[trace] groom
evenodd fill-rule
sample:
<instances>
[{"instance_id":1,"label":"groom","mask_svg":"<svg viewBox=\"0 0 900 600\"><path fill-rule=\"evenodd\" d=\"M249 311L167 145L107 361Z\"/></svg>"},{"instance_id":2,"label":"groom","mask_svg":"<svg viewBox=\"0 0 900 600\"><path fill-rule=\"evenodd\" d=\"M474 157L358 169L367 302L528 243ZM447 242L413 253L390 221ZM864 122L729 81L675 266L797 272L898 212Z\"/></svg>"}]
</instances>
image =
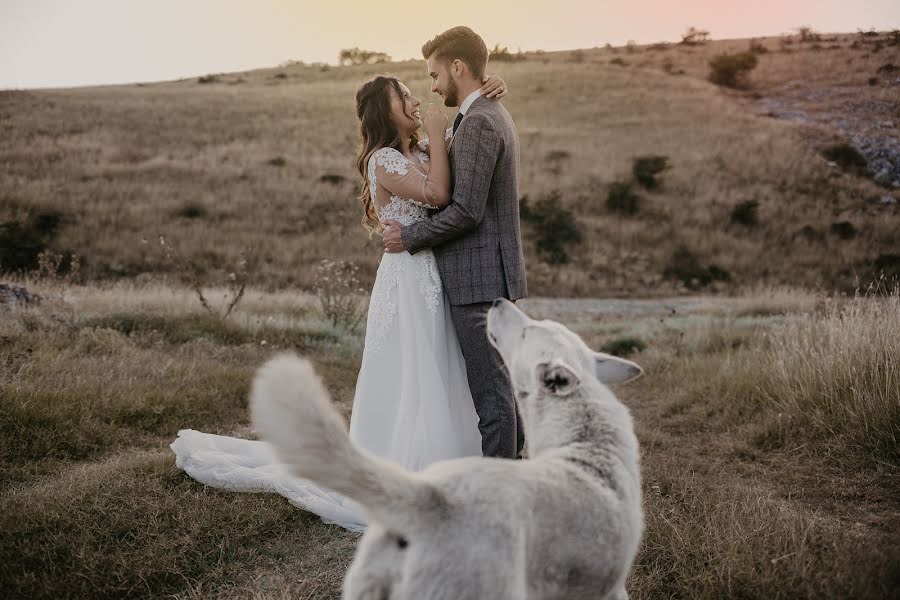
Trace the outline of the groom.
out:
<instances>
[{"instance_id":1,"label":"groom","mask_svg":"<svg viewBox=\"0 0 900 600\"><path fill-rule=\"evenodd\" d=\"M415 253L432 247L441 277L449 299L451 314L467 368L468 381L478 416L483 456L521 458L524 434L508 372L496 350L489 343L486 328L486 314L495 299L501 297L514 301L527 295L519 216L518 183L519 142L515 126L508 112L500 103L482 98L479 91L488 59L487 47L481 37L467 27L455 27L427 42L422 49L432 82L431 90L442 97L446 106L459 106L449 153L453 183L452 202L431 219L404 226L394 221L387 221L384 237L386 251Z\"/></svg>"}]
</instances>

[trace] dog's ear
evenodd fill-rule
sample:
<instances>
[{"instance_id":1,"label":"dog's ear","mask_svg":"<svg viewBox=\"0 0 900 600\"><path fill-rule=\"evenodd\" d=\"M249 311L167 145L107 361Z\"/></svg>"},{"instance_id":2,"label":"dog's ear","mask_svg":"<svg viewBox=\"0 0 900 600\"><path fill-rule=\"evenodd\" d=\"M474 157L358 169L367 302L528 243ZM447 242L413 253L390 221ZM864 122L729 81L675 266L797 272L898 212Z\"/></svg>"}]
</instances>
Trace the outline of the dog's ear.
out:
<instances>
[{"instance_id":1,"label":"dog's ear","mask_svg":"<svg viewBox=\"0 0 900 600\"><path fill-rule=\"evenodd\" d=\"M570 394L576 390L580 384L580 379L573 368L560 359L555 359L549 362L540 363L537 368L537 374L539 383L542 388L552 394L558 396L565 396Z\"/></svg>"},{"instance_id":2,"label":"dog's ear","mask_svg":"<svg viewBox=\"0 0 900 600\"><path fill-rule=\"evenodd\" d=\"M600 353L594 353L595 374L598 380L605 384L622 383L633 380L640 376L643 372L640 366L630 361L606 354Z\"/></svg>"}]
</instances>

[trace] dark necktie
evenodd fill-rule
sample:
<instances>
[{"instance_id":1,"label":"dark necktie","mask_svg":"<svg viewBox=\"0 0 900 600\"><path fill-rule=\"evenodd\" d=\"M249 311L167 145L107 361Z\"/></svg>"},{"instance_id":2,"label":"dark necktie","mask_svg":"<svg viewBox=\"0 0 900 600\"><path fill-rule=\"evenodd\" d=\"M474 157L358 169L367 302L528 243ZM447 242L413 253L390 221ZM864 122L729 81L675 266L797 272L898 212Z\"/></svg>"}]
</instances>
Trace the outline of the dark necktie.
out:
<instances>
[{"instance_id":1,"label":"dark necktie","mask_svg":"<svg viewBox=\"0 0 900 600\"><path fill-rule=\"evenodd\" d=\"M456 132L463 118L463 113L459 112L456 117L453 124L453 134L455 135Z\"/></svg>"}]
</instances>

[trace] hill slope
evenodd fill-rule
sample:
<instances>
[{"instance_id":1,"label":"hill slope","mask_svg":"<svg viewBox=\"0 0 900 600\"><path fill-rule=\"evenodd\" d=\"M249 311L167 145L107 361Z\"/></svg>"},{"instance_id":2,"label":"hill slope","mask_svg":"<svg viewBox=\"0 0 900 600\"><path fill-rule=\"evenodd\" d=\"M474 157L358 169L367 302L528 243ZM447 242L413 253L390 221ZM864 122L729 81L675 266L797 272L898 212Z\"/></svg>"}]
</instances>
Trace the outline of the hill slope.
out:
<instances>
[{"instance_id":1,"label":"hill slope","mask_svg":"<svg viewBox=\"0 0 900 600\"><path fill-rule=\"evenodd\" d=\"M512 94L505 103L518 125L522 146L521 191L531 205L556 191L561 206L573 212L583 241L563 247L571 258L566 264L548 264L536 248L537 230L525 224L528 275L533 293L549 295L656 295L709 284L714 290L764 282L847 289L879 270L900 272L900 218L894 189L877 185L863 169L848 173L819 154L827 146L849 139L874 160L896 136L900 118L900 47L890 35L842 36L809 43L775 38L758 41L766 48L745 92L724 89L705 81L711 55L748 48L748 40L720 41L699 46L667 45L528 54L525 61L489 65L509 82ZM357 86L380 71L396 74L425 102L433 100L420 60L386 65L331 68L301 64L179 82L57 90L0 92L0 221L4 238L0 268L13 268L29 247L80 254L82 278L103 279L172 272L213 284L235 270L245 248L251 283L268 288L312 287L315 267L323 257L359 263L365 284L373 276L382 250L379 238L368 238L361 227L354 159L358 134L353 102ZM614 182L629 182L635 157L662 155L669 160L657 191L637 187L638 213L627 217L607 209L607 194ZM180 259L166 259L156 240L163 234ZM744 202L744 217L733 221L732 211Z\"/></svg>"}]
</instances>

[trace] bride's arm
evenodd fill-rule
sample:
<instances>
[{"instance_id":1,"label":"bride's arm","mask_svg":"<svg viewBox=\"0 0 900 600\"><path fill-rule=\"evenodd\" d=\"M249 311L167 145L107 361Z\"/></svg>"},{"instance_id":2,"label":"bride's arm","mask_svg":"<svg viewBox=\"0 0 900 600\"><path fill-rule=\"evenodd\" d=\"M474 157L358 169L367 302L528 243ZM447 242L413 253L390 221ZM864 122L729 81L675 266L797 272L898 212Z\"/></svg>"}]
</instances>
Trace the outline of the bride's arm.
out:
<instances>
[{"instance_id":1,"label":"bride's arm","mask_svg":"<svg viewBox=\"0 0 900 600\"><path fill-rule=\"evenodd\" d=\"M505 97L508 93L508 87L505 81L500 77L496 75L491 75L482 77L483 85L480 90L482 94L489 99L499 99Z\"/></svg>"},{"instance_id":2,"label":"bride's arm","mask_svg":"<svg viewBox=\"0 0 900 600\"><path fill-rule=\"evenodd\" d=\"M436 193L441 197L441 206L447 205L450 199L451 172L447 147L446 135L442 137L440 132L446 132L447 118L437 106L432 104L426 113L424 121L424 127L429 135L429 171L427 179Z\"/></svg>"}]
</instances>

